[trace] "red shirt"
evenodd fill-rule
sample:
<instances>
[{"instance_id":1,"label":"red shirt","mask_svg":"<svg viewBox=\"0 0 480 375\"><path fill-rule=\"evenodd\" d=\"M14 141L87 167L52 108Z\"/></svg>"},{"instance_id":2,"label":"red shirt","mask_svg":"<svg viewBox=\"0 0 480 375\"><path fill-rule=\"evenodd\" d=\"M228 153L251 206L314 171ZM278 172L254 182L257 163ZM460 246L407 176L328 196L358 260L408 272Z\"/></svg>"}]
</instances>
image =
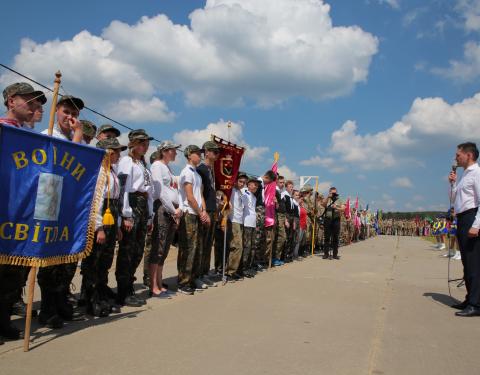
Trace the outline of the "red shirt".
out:
<instances>
[{"instance_id":1,"label":"red shirt","mask_svg":"<svg viewBox=\"0 0 480 375\"><path fill-rule=\"evenodd\" d=\"M16 120L7 118L0 118L0 124L10 125L14 126L18 128L20 128L22 127L20 123Z\"/></svg>"},{"instance_id":2,"label":"red shirt","mask_svg":"<svg viewBox=\"0 0 480 375\"><path fill-rule=\"evenodd\" d=\"M307 226L307 212L305 208L304 207L300 207L300 219L299 221L300 229L305 230L306 230Z\"/></svg>"}]
</instances>

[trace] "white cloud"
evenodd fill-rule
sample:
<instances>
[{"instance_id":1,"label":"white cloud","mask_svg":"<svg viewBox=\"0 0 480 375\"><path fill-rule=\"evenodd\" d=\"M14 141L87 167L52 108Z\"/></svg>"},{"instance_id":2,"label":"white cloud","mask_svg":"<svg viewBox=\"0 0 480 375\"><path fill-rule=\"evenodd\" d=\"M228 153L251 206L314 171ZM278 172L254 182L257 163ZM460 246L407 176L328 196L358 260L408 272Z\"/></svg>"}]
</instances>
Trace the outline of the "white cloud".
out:
<instances>
[{"instance_id":1,"label":"white cloud","mask_svg":"<svg viewBox=\"0 0 480 375\"><path fill-rule=\"evenodd\" d=\"M223 120L217 122L208 124L204 129L187 130L188 129L175 133L173 137L175 142L182 144L185 147L190 144L194 144L200 147L207 141L211 139L211 135L215 135L238 145L246 148L242 161L248 163L261 161L269 150L269 148L264 146L252 147L247 144L243 137L243 124L241 123L231 122L231 127L229 132L227 122Z\"/></svg>"},{"instance_id":2,"label":"white cloud","mask_svg":"<svg viewBox=\"0 0 480 375\"><path fill-rule=\"evenodd\" d=\"M168 110L168 108L165 102L155 97L154 97L149 101L145 102L138 99L123 99L115 103L109 104L106 108L106 113L111 117L119 118L123 121L136 122L144 123L149 122L153 123L158 122L171 122L175 117L175 113Z\"/></svg>"},{"instance_id":3,"label":"white cloud","mask_svg":"<svg viewBox=\"0 0 480 375\"><path fill-rule=\"evenodd\" d=\"M408 27L409 26L415 21L424 13L429 9L425 7L421 7L419 8L415 8L409 11L403 16L402 23L404 27Z\"/></svg>"},{"instance_id":4,"label":"white cloud","mask_svg":"<svg viewBox=\"0 0 480 375\"><path fill-rule=\"evenodd\" d=\"M400 0L376 0L381 4L386 4L397 10L400 9Z\"/></svg>"},{"instance_id":5,"label":"white cloud","mask_svg":"<svg viewBox=\"0 0 480 375\"><path fill-rule=\"evenodd\" d=\"M422 156L428 153L441 151L453 142L458 142L470 139L477 132L480 115L480 93L457 103L450 104L441 98L419 98L415 99L408 113L386 130L371 134L359 134L357 124L353 121L346 121L341 128L333 132L327 157L311 158L301 163L323 162L329 158L334 158L342 165L348 165L367 170L376 170L395 167L407 163L413 163L418 166L422 167Z\"/></svg>"},{"instance_id":6,"label":"white cloud","mask_svg":"<svg viewBox=\"0 0 480 375\"><path fill-rule=\"evenodd\" d=\"M455 9L459 12L461 16L464 20L464 26L465 30L470 31L480 31L480 0L457 0Z\"/></svg>"},{"instance_id":7,"label":"white cloud","mask_svg":"<svg viewBox=\"0 0 480 375\"><path fill-rule=\"evenodd\" d=\"M393 187L404 188L413 188L413 185L411 181L408 177L397 177L399 178L395 178L391 183L392 188Z\"/></svg>"},{"instance_id":8,"label":"white cloud","mask_svg":"<svg viewBox=\"0 0 480 375\"><path fill-rule=\"evenodd\" d=\"M84 30L70 40L57 40L38 43L32 40L23 40L20 52L14 59L15 68L43 82L51 82L55 71L59 68L64 75L64 85L70 93L84 97L88 105L106 107L105 98L115 101L137 99L148 102L155 96L182 92L187 103L197 106L210 105L240 105L250 100L261 106L272 106L293 97L302 96L315 100L331 99L351 93L357 84L367 80L371 60L378 50L378 39L357 26L333 26L330 14L330 6L319 0L207 0L206 5L190 14L190 25L175 24L166 16L143 17L134 25L114 20L98 36ZM9 80L8 75L1 80Z\"/></svg>"},{"instance_id":9,"label":"white cloud","mask_svg":"<svg viewBox=\"0 0 480 375\"><path fill-rule=\"evenodd\" d=\"M294 182L295 186L298 186L300 178L298 174L286 165L279 165L278 168L278 174L284 176L286 180L291 180Z\"/></svg>"},{"instance_id":10,"label":"white cloud","mask_svg":"<svg viewBox=\"0 0 480 375\"><path fill-rule=\"evenodd\" d=\"M447 68L433 68L432 71L435 74L451 79L463 82L470 82L480 77L480 43L469 41L464 46L464 57L462 61L454 60L450 61L450 66Z\"/></svg>"}]
</instances>

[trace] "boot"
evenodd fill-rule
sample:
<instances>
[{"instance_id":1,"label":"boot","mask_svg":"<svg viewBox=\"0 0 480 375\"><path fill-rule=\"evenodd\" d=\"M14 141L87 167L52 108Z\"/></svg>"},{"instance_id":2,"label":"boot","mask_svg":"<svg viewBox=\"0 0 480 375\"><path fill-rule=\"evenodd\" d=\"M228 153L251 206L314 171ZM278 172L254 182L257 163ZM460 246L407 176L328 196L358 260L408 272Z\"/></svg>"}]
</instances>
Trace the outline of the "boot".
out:
<instances>
[{"instance_id":1,"label":"boot","mask_svg":"<svg viewBox=\"0 0 480 375\"><path fill-rule=\"evenodd\" d=\"M40 324L52 329L58 329L63 327L63 321L56 311L55 304L55 300L54 296L52 292L47 292L41 288L41 310L38 316L39 325Z\"/></svg>"},{"instance_id":2,"label":"boot","mask_svg":"<svg viewBox=\"0 0 480 375\"><path fill-rule=\"evenodd\" d=\"M0 302L0 336L12 340L17 340L23 337L22 331L14 326L11 322L10 317L10 312L9 304L4 300Z\"/></svg>"},{"instance_id":3,"label":"boot","mask_svg":"<svg viewBox=\"0 0 480 375\"><path fill-rule=\"evenodd\" d=\"M106 301L102 299L100 294L95 290L94 290L89 299L88 304L88 308L87 312L94 316L99 317L107 317L110 313L111 308L107 301Z\"/></svg>"},{"instance_id":4,"label":"boot","mask_svg":"<svg viewBox=\"0 0 480 375\"><path fill-rule=\"evenodd\" d=\"M69 301L68 296L68 290L62 290L55 293L55 305L59 316L63 319L67 321L77 321L84 320L85 318L84 314L78 310L75 310L73 306Z\"/></svg>"}]
</instances>

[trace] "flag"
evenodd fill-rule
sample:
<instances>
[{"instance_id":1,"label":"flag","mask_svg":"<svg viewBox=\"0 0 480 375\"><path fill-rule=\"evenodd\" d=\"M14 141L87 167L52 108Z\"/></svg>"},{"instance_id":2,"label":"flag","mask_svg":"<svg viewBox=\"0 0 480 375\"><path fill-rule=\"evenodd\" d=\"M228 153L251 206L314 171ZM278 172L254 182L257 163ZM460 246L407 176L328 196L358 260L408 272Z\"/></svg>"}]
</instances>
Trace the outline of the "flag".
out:
<instances>
[{"instance_id":1,"label":"flag","mask_svg":"<svg viewBox=\"0 0 480 375\"><path fill-rule=\"evenodd\" d=\"M42 267L56 264L76 262L90 253L93 243L97 208L103 196L104 176L99 177L100 167L105 154L104 150L94 148L9 126L0 126L0 195L4 204L0 205L0 264L9 264Z\"/></svg>"},{"instance_id":2,"label":"flag","mask_svg":"<svg viewBox=\"0 0 480 375\"><path fill-rule=\"evenodd\" d=\"M265 227L272 227L275 223L275 203L276 187L276 183L277 182L273 181L264 187L265 191L264 195L265 215ZM278 160L275 160L272 165L271 170L276 174L278 170Z\"/></svg>"},{"instance_id":3,"label":"flag","mask_svg":"<svg viewBox=\"0 0 480 375\"><path fill-rule=\"evenodd\" d=\"M345 205L345 209L344 214L346 219L350 219L351 215L350 202L350 198L348 197Z\"/></svg>"},{"instance_id":4,"label":"flag","mask_svg":"<svg viewBox=\"0 0 480 375\"><path fill-rule=\"evenodd\" d=\"M354 207L356 211L357 210L358 211L359 206L359 202L358 197L357 195Z\"/></svg>"},{"instance_id":5,"label":"flag","mask_svg":"<svg viewBox=\"0 0 480 375\"><path fill-rule=\"evenodd\" d=\"M236 145L220 138L216 136L212 136L212 140L217 144L220 150L219 156L214 165L215 181L215 189L223 192L226 196L229 202L232 190L238 174L243 154L245 150L244 148Z\"/></svg>"}]
</instances>

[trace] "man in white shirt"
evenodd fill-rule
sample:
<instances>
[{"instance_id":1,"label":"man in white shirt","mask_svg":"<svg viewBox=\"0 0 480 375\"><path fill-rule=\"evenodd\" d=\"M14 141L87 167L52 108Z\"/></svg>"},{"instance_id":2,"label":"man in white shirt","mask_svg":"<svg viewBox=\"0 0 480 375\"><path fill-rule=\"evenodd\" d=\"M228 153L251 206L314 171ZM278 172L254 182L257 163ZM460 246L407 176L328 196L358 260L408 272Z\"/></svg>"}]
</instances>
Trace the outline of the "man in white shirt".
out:
<instances>
[{"instance_id":1,"label":"man in white shirt","mask_svg":"<svg viewBox=\"0 0 480 375\"><path fill-rule=\"evenodd\" d=\"M242 270L239 269L242 257L243 247L243 221L244 201L242 198L243 193L241 191L244 187L248 177L243 173L239 173L232 191L230 199L230 210L227 224L228 228L227 236L228 238L228 260L226 268L227 281L234 281L242 278Z\"/></svg>"},{"instance_id":2,"label":"man in white shirt","mask_svg":"<svg viewBox=\"0 0 480 375\"><path fill-rule=\"evenodd\" d=\"M452 171L449 176L449 180L451 184L451 196L454 201L454 207L457 217L457 235L462 261L464 268L464 278L467 291L465 301L451 307L462 310L455 315L465 317L476 316L480 316L480 241L479 237L480 223L480 212L478 209L480 202L480 168L477 162L479 152L475 143L468 142L457 145L456 160L458 166L463 168L464 172L462 177L457 183L456 171Z\"/></svg>"},{"instance_id":3,"label":"man in white shirt","mask_svg":"<svg viewBox=\"0 0 480 375\"><path fill-rule=\"evenodd\" d=\"M253 178L250 178L247 183L247 189L242 195L244 207L243 216L243 250L242 263L244 271L244 275L247 277L254 277L255 273L254 267L254 252L255 234L257 218L256 217L256 198L255 194L258 188L257 179Z\"/></svg>"},{"instance_id":4,"label":"man in white shirt","mask_svg":"<svg viewBox=\"0 0 480 375\"><path fill-rule=\"evenodd\" d=\"M210 219L205 209L205 204L202 193L202 182L201 177L195 169L200 164L202 151L198 146L190 145L184 149L184 154L187 159L187 164L180 174L179 181L179 202L183 215L180 220L178 236L179 237L177 266L178 270L178 289L182 294L193 295L196 288L194 277L193 269L196 252L202 244L200 236L200 225L206 225L210 224Z\"/></svg>"}]
</instances>

